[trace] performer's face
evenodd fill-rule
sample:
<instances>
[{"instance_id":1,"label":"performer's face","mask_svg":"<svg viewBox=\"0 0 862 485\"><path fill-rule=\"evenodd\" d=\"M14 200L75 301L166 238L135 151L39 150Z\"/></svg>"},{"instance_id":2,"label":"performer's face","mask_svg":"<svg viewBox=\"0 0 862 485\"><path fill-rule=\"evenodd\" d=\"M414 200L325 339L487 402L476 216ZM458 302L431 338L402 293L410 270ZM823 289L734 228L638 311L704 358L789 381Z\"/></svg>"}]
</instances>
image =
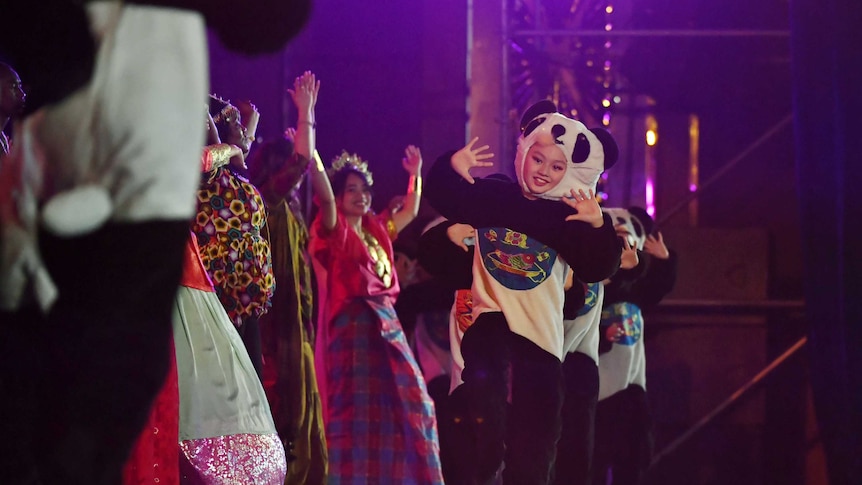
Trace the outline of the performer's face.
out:
<instances>
[{"instance_id":1,"label":"performer's face","mask_svg":"<svg viewBox=\"0 0 862 485\"><path fill-rule=\"evenodd\" d=\"M7 116L13 116L21 113L24 107L26 95L23 90L21 81L17 74L13 71L0 67L0 115Z\"/></svg>"},{"instance_id":2,"label":"performer's face","mask_svg":"<svg viewBox=\"0 0 862 485\"><path fill-rule=\"evenodd\" d=\"M339 208L344 215L349 216L361 216L367 213L370 207L372 197L370 188L361 176L351 173L347 177L344 190L340 197Z\"/></svg>"},{"instance_id":3,"label":"performer's face","mask_svg":"<svg viewBox=\"0 0 862 485\"><path fill-rule=\"evenodd\" d=\"M523 180L532 195L540 195L554 188L563 178L567 169L567 164L565 156L561 149L552 143L537 142L528 150L523 170Z\"/></svg>"}]
</instances>

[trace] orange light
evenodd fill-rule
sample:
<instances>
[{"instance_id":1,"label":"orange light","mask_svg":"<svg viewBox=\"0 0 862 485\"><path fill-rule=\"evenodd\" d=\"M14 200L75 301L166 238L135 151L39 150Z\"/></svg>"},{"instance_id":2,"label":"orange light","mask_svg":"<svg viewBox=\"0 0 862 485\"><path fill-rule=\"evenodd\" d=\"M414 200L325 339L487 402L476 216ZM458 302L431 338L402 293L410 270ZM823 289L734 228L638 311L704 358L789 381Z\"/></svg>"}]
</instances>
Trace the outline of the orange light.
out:
<instances>
[{"instance_id":1,"label":"orange light","mask_svg":"<svg viewBox=\"0 0 862 485\"><path fill-rule=\"evenodd\" d=\"M650 129L646 131L646 144L649 146L655 146L657 142L657 133L654 129Z\"/></svg>"}]
</instances>

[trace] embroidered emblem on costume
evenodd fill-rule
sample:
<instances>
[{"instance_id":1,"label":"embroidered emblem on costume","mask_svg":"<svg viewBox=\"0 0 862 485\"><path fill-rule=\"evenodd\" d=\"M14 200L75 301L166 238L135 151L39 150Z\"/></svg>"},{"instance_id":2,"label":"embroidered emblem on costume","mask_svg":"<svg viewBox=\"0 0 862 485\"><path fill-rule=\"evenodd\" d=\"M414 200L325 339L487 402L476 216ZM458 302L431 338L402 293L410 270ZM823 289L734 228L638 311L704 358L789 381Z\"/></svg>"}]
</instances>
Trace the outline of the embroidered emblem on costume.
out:
<instances>
[{"instance_id":1,"label":"embroidered emblem on costume","mask_svg":"<svg viewBox=\"0 0 862 485\"><path fill-rule=\"evenodd\" d=\"M599 286L602 283L591 283L587 284L584 284L585 289L584 304L579 311L577 315L580 316L586 315L588 313L594 308L598 300L598 296Z\"/></svg>"},{"instance_id":2,"label":"embroidered emblem on costume","mask_svg":"<svg viewBox=\"0 0 862 485\"><path fill-rule=\"evenodd\" d=\"M632 346L640 340L642 335L643 323L642 314L640 309L637 305L627 302L620 302L602 310L601 323L601 328L604 329L609 326L616 325L621 326L624 332L616 344L628 346Z\"/></svg>"},{"instance_id":3,"label":"embroidered emblem on costume","mask_svg":"<svg viewBox=\"0 0 862 485\"><path fill-rule=\"evenodd\" d=\"M516 290L526 290L534 288L546 280L556 260L557 254L552 248L524 234L504 228L490 228L481 232L482 236L479 239L479 248L485 268L494 279L506 288Z\"/></svg>"}]
</instances>

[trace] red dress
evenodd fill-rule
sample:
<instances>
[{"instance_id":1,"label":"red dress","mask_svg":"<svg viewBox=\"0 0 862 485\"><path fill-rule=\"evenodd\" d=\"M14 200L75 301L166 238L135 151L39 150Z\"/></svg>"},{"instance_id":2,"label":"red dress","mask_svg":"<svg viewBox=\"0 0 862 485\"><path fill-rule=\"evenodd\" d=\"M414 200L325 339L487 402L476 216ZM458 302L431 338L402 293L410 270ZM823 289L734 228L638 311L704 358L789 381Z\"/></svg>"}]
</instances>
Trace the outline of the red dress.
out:
<instances>
[{"instance_id":1,"label":"red dress","mask_svg":"<svg viewBox=\"0 0 862 485\"><path fill-rule=\"evenodd\" d=\"M133 448L123 470L123 485L179 485L178 441L179 423L179 402L178 379L175 354L171 343L170 366L168 374L161 390L153 403L148 421Z\"/></svg>"},{"instance_id":2,"label":"red dress","mask_svg":"<svg viewBox=\"0 0 862 485\"><path fill-rule=\"evenodd\" d=\"M380 217L366 216L363 220L363 230L377 241L366 245L339 214L336 227L325 233L318 218L312 226L310 251L326 271L326 306L319 330L315 357L323 408L329 459L328 484L335 485L345 483L404 484L443 484L434 409L419 368L409 347L393 306L399 290L395 271L380 271L393 259L392 242Z\"/></svg>"}]
</instances>

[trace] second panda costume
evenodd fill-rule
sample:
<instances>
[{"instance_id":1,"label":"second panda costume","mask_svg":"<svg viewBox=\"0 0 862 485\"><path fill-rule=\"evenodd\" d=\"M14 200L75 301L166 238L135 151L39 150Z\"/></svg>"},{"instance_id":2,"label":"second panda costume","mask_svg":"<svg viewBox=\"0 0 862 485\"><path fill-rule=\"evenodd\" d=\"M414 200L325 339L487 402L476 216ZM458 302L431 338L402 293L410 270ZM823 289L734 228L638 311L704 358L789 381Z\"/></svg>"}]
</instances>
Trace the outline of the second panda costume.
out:
<instances>
[{"instance_id":1,"label":"second panda costume","mask_svg":"<svg viewBox=\"0 0 862 485\"><path fill-rule=\"evenodd\" d=\"M646 369L643 310L656 304L674 287L677 270L677 256L671 249L659 257L644 250L648 236L654 232L652 219L642 208L633 207L629 209L617 208L603 209L613 221L618 233L638 249L638 265L632 269L619 271L604 286L605 293L599 330L599 388L595 419L595 450L592 471L594 484L604 484L610 469L614 485L633 485L641 482L652 456L652 443L651 418L646 397Z\"/></svg>"}]
</instances>

